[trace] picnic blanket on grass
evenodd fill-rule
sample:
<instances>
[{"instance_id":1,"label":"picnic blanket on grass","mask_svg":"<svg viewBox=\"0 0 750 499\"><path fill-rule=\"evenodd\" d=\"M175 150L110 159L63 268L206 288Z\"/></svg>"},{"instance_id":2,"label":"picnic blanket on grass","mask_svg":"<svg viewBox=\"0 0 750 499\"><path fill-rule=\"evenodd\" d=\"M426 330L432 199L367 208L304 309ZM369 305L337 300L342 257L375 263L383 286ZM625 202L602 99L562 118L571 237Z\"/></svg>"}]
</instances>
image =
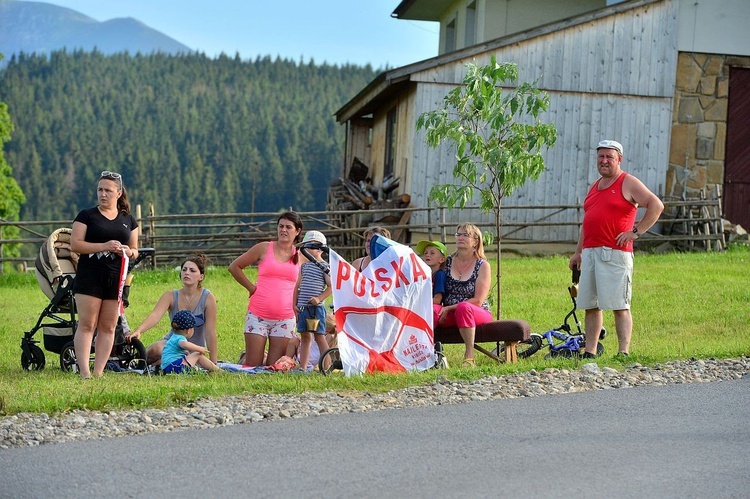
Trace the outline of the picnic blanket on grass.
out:
<instances>
[{"instance_id":1,"label":"picnic blanket on grass","mask_svg":"<svg viewBox=\"0 0 750 499\"><path fill-rule=\"evenodd\" d=\"M280 372L286 372L295 366L295 361L287 356L282 356L276 363L270 366L246 366L242 364L223 362L218 362L217 366L223 370L234 373L251 374L273 373Z\"/></svg>"}]
</instances>

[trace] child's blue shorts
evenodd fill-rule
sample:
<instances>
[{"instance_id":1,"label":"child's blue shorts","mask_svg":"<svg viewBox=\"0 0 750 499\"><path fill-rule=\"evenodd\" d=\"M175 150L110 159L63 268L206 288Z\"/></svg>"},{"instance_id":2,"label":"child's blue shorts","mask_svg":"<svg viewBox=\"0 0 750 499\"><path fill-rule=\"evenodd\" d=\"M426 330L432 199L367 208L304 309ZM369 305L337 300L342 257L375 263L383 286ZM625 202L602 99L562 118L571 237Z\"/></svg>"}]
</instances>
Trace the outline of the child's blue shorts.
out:
<instances>
[{"instance_id":1,"label":"child's blue shorts","mask_svg":"<svg viewBox=\"0 0 750 499\"><path fill-rule=\"evenodd\" d=\"M326 309L324 305L318 304L320 305L307 305L302 308L299 313L297 325L297 332L309 332L307 326L307 319L318 319L319 321L317 328L313 333L320 334L326 334Z\"/></svg>"}]
</instances>

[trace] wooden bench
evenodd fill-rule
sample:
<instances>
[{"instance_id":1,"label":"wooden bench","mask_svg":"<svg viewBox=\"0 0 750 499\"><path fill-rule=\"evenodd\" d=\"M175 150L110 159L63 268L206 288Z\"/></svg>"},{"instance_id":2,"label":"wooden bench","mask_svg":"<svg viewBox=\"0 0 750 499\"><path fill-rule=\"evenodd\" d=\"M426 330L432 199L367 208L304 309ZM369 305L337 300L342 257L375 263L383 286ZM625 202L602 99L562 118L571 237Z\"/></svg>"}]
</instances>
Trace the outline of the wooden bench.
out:
<instances>
[{"instance_id":1,"label":"wooden bench","mask_svg":"<svg viewBox=\"0 0 750 499\"><path fill-rule=\"evenodd\" d=\"M521 342L530 338L531 330L530 326L525 320L499 320L481 325L476 328L474 349L498 361L517 362L517 345ZM446 344L464 344L457 326L447 328L437 328L434 332L434 341ZM504 350L505 354L503 358L477 344L492 342L496 343L496 352L500 351L500 341L505 344Z\"/></svg>"}]
</instances>

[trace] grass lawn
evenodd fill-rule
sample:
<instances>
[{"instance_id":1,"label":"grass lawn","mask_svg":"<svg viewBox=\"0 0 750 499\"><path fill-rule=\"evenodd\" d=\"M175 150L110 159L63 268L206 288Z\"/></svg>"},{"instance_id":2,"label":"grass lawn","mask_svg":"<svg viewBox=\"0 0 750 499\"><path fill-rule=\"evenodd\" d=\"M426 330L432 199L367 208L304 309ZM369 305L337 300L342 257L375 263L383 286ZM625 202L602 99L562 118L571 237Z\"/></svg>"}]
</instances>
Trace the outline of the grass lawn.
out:
<instances>
[{"instance_id":1,"label":"grass lawn","mask_svg":"<svg viewBox=\"0 0 750 499\"><path fill-rule=\"evenodd\" d=\"M43 371L23 372L20 362L20 341L24 332L32 328L48 301L32 274L7 274L0 276L0 415L27 412L57 413L77 409L113 410L134 407L161 407L186 403L199 397L259 393L299 393L307 390L364 391L379 392L432 381L442 375L457 379L465 379L552 367L577 368L581 361L573 359L544 360L543 352L511 365L497 364L478 353L476 369L451 368L447 371L432 371L399 375L371 375L355 378L274 374L249 376L232 374L152 377L114 374L86 382L59 369L59 355L45 351L46 367ZM687 358L726 358L750 355L750 247L731 247L725 253L675 253L662 255L636 254L633 300L634 330L631 349L631 361L647 365ZM570 280L567 256L542 258L515 257L502 259L502 317L528 320L534 332L543 332L559 325L572 305L567 290ZM205 285L217 296L218 310L219 359L235 361L244 346L242 330L247 302L246 291L236 284L224 267L208 269ZM175 270L136 271L127 316L132 328L141 323L164 291L179 286L179 272ZM611 312L605 313L605 326L610 333L603 342L607 350L597 363L621 369L625 366L612 358L618 349ZM146 345L160 338L169 328L164 321L143 336ZM463 346L447 345L446 350L451 366L459 366ZM40 330L34 337L42 341L43 336Z\"/></svg>"}]
</instances>

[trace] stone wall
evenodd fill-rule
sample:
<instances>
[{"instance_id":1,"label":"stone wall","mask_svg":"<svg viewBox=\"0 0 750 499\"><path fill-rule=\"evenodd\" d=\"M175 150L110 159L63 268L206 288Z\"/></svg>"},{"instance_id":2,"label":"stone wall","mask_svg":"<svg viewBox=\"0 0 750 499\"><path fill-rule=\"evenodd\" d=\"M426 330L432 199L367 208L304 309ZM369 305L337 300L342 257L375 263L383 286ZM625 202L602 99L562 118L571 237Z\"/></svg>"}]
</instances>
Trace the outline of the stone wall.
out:
<instances>
[{"instance_id":1,"label":"stone wall","mask_svg":"<svg viewBox=\"0 0 750 499\"><path fill-rule=\"evenodd\" d=\"M723 186L728 100L729 70L730 66L750 67L750 57L694 53L679 53L673 114L669 164L665 191L667 198L673 197L700 198L702 192L713 192L717 186Z\"/></svg>"}]
</instances>

